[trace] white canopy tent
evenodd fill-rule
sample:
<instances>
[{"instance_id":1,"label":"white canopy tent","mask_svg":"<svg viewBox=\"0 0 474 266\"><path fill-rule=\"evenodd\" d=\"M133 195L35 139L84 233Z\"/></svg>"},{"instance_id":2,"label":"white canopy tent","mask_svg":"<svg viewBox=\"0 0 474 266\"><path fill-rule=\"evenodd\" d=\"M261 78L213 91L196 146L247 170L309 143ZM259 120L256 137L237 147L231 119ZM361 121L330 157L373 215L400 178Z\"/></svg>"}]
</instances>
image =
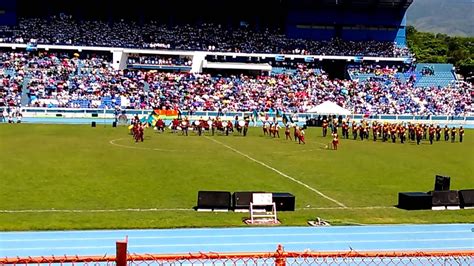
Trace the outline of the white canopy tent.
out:
<instances>
[{"instance_id":1,"label":"white canopy tent","mask_svg":"<svg viewBox=\"0 0 474 266\"><path fill-rule=\"evenodd\" d=\"M342 107L341 107L335 103L330 101L326 101L321 104L312 108L307 111L309 113L325 114L342 115L350 115L351 113L350 111Z\"/></svg>"}]
</instances>

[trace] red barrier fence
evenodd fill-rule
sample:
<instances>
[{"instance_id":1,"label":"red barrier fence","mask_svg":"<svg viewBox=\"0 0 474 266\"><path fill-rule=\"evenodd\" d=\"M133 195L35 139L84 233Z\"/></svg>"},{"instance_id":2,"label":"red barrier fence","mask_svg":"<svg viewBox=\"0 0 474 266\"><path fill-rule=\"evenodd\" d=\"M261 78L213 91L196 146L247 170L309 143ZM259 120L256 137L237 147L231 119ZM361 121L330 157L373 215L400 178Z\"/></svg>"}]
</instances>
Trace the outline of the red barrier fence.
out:
<instances>
[{"instance_id":1,"label":"red barrier fence","mask_svg":"<svg viewBox=\"0 0 474 266\"><path fill-rule=\"evenodd\" d=\"M464 251L392 252L385 252L381 251L373 252L359 252L355 251L343 252L290 252L284 251L283 247L279 245L275 252L228 253L213 253L165 254L161 255L157 254L127 254L127 241L117 242L117 256L64 256L9 258L0 258L0 265L38 264L81 265L115 265L119 266L132 265L243 265L271 265L279 266L302 265L474 265L474 250Z\"/></svg>"}]
</instances>

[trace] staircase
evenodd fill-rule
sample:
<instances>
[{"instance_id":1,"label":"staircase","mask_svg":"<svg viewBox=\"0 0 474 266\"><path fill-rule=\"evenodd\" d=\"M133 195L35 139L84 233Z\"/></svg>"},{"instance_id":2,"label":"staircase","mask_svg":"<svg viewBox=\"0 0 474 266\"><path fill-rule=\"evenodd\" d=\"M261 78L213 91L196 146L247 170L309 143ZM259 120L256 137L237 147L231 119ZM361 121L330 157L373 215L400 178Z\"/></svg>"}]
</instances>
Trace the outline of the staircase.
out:
<instances>
[{"instance_id":1,"label":"staircase","mask_svg":"<svg viewBox=\"0 0 474 266\"><path fill-rule=\"evenodd\" d=\"M25 75L22 85L21 102L21 106L27 106L30 102L30 98L28 95L28 86L29 82L31 79L31 74L26 74L28 75Z\"/></svg>"},{"instance_id":2,"label":"staircase","mask_svg":"<svg viewBox=\"0 0 474 266\"><path fill-rule=\"evenodd\" d=\"M396 78L401 82L399 83L406 84L407 81L405 75L401 73L397 73L396 76Z\"/></svg>"}]
</instances>

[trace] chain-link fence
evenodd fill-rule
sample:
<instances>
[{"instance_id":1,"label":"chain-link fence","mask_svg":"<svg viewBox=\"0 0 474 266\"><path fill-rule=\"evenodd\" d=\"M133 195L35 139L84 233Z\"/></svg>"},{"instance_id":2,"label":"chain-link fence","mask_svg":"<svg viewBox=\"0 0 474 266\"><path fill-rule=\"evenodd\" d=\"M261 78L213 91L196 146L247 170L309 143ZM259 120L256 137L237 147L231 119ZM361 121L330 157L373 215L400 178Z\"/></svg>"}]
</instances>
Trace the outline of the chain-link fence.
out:
<instances>
[{"instance_id":1,"label":"chain-link fence","mask_svg":"<svg viewBox=\"0 0 474 266\"><path fill-rule=\"evenodd\" d=\"M441 265L474 265L474 250L466 251L420 252L359 252L355 251L343 252L286 252L280 245L275 252L237 253L199 253L162 255L156 254L126 254L126 241L125 247L117 245L117 256L90 257L69 256L59 257L36 257L14 258L0 258L0 265L26 265L30 264L43 265L102 265L133 266L182 266L204 266L233 265L284 266L325 265Z\"/></svg>"}]
</instances>

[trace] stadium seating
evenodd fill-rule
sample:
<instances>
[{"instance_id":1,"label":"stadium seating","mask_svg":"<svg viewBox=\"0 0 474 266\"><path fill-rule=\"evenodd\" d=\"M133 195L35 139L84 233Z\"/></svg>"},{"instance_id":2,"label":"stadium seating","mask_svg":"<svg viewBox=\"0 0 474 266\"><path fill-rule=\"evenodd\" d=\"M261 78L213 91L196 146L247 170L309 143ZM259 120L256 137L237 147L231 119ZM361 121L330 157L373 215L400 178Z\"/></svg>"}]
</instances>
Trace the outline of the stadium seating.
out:
<instances>
[{"instance_id":1,"label":"stadium seating","mask_svg":"<svg viewBox=\"0 0 474 266\"><path fill-rule=\"evenodd\" d=\"M227 113L256 110L262 112L271 110L283 112L302 113L325 101L333 101L356 114L419 115L443 115L456 116L468 113L472 110L471 84L465 83L448 86L433 86L421 88L415 85L409 75L422 76L420 72L397 73L398 69L385 66L358 66L348 73L354 79L350 80L332 79L318 68L309 67L303 63L292 67L274 66L271 75L261 73L257 76L248 75L218 75L140 70L119 71L112 69L110 59L91 56L86 60L53 53L35 54L13 52L0 55L19 63L14 65L4 60L5 69L10 69L8 75L3 74L4 86L0 90L0 105L25 106L25 101L31 107L90 108L113 109L118 106L129 109L150 109L155 108L180 109L205 115L205 111L221 111ZM24 72L25 64L29 65L28 72ZM440 71L440 76L448 75Z\"/></svg>"},{"instance_id":2,"label":"stadium seating","mask_svg":"<svg viewBox=\"0 0 474 266\"><path fill-rule=\"evenodd\" d=\"M456 78L453 72L453 64L423 64L419 63L416 68L417 76L415 86L420 87L440 86L443 87L447 86L453 83L456 79ZM424 68L431 68L435 71L430 75L424 75L420 74Z\"/></svg>"},{"instance_id":3,"label":"stadium seating","mask_svg":"<svg viewBox=\"0 0 474 266\"><path fill-rule=\"evenodd\" d=\"M333 39L329 41L320 41L289 38L280 30L276 28L256 29L249 27L225 27L221 25L210 23L204 23L200 25L182 25L178 27L170 27L164 24L159 24L152 22L146 22L141 25L130 21L122 21L110 24L100 21L77 21L71 16L64 14L47 18L19 18L19 25L15 27L8 26L0 28L0 42L13 43L25 43L31 39L36 39L38 44L75 45L80 46L99 46L133 48L164 49L183 50L250 53L272 53L324 55L348 55L398 57L410 57L410 52L406 46L397 45L389 41L344 41L340 39Z\"/></svg>"}]
</instances>

